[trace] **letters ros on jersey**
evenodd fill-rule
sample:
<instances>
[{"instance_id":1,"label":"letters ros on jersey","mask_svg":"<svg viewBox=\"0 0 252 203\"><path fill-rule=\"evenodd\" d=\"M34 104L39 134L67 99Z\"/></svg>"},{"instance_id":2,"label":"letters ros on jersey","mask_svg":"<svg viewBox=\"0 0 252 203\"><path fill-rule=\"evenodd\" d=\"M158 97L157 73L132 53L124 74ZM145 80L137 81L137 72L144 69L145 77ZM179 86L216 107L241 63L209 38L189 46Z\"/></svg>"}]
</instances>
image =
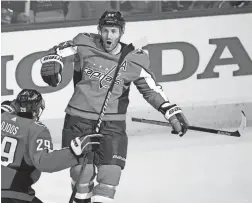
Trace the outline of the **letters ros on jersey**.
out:
<instances>
[{"instance_id":1,"label":"letters ros on jersey","mask_svg":"<svg viewBox=\"0 0 252 203\"><path fill-rule=\"evenodd\" d=\"M231 37L227 38L221 38L209 39L209 46L214 46L215 49L208 61L208 62L203 72L197 73L199 66L200 56L204 55L204 51L200 53L194 45L187 42L173 42L150 44L143 48L148 51L150 59L151 70L153 71L158 82L168 82L185 80L196 74L198 80L215 78L219 78L219 73L213 69L217 66L221 66L224 67L228 65L236 65L240 68L232 72L234 77L248 75L252 75L252 60L239 38L235 37ZM69 84L72 78L73 63L66 64L67 68L64 68L62 83L58 87L54 88L36 85L33 78L31 76L32 68L34 67L34 63L44 55L43 51L40 52L32 53L22 58L18 63L15 73L16 82L21 89L29 87L29 88L33 88L43 93L49 93L61 90ZM177 50L181 52L183 57L183 65L180 72L173 74L162 74L162 70L165 68L173 68L171 67L163 67L162 64L163 50ZM15 60L15 55L8 55L6 56L1 56L1 95L3 96L17 94L11 87L7 87L6 82L9 78L6 74L6 70L8 67L8 62ZM225 49L228 49L232 56L228 58L220 58Z\"/></svg>"}]
</instances>

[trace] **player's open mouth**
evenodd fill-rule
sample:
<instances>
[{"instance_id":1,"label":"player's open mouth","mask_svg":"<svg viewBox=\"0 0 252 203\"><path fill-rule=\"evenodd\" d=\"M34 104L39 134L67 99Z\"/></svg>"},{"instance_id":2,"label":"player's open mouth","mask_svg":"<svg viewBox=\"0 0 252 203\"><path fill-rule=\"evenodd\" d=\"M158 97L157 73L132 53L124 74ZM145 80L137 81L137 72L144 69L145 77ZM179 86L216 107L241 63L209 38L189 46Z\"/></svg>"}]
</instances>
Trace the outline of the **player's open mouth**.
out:
<instances>
[{"instance_id":1,"label":"player's open mouth","mask_svg":"<svg viewBox=\"0 0 252 203\"><path fill-rule=\"evenodd\" d=\"M113 44L112 43L112 41L110 40L106 40L106 44L109 45Z\"/></svg>"}]
</instances>

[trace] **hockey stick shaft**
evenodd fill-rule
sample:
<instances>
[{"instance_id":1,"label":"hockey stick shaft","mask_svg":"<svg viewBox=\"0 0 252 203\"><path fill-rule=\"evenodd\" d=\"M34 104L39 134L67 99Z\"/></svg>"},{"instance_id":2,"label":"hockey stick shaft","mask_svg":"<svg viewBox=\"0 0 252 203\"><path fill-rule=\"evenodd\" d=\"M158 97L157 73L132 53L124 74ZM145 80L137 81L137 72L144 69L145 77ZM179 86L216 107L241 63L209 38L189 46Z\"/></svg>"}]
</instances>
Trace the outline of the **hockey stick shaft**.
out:
<instances>
[{"instance_id":1,"label":"hockey stick shaft","mask_svg":"<svg viewBox=\"0 0 252 203\"><path fill-rule=\"evenodd\" d=\"M191 130L203 132L216 134L230 136L239 137L241 136L239 132L237 131L233 132L220 130L216 129L206 128L194 126L190 126L187 128ZM138 118L133 117L132 120L132 121L137 122L152 124L156 125L172 127L170 123L161 121L153 120Z\"/></svg>"},{"instance_id":2,"label":"hockey stick shaft","mask_svg":"<svg viewBox=\"0 0 252 203\"><path fill-rule=\"evenodd\" d=\"M99 133L101 124L102 123L102 119L105 113L108 103L109 100L112 94L112 91L115 84L116 79L120 70L120 68L124 60L124 59L128 54L129 53L134 50L134 46L131 44L124 48L118 61L118 64L115 70L111 84L108 90L105 98L100 112L99 117L97 121L97 124L95 129L96 133Z\"/></svg>"},{"instance_id":3,"label":"hockey stick shaft","mask_svg":"<svg viewBox=\"0 0 252 203\"><path fill-rule=\"evenodd\" d=\"M129 53L134 50L134 46L131 44L130 44L124 48L118 61L117 67L116 67L114 75L106 95L100 112L99 117L97 121L96 127L95 129L96 133L99 133L100 131L101 124L107 108L108 104L108 102L112 94L112 91L115 84L116 79L120 70L120 68L125 58L128 54ZM87 157L84 157L84 159L79 175L78 179L75 185L74 186L69 202L70 203L72 203L74 199L77 192L77 186L78 186L82 176L88 160L87 161Z\"/></svg>"},{"instance_id":4,"label":"hockey stick shaft","mask_svg":"<svg viewBox=\"0 0 252 203\"><path fill-rule=\"evenodd\" d=\"M88 161L87 155L86 153L83 157L83 162L81 166L81 170L80 171L82 172L80 172L77 180L74 186L73 185L72 193L70 198L69 203L73 203L75 197L77 192L77 187L80 183L80 181L82 178L83 172L86 166Z\"/></svg>"}]
</instances>

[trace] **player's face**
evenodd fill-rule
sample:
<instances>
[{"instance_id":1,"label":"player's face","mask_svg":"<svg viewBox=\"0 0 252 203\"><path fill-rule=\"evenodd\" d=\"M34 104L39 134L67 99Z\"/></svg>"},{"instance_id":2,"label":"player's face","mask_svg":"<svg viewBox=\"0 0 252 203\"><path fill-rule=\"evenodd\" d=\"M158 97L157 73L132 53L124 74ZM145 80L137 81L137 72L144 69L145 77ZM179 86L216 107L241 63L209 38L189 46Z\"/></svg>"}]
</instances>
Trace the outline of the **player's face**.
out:
<instances>
[{"instance_id":1,"label":"player's face","mask_svg":"<svg viewBox=\"0 0 252 203\"><path fill-rule=\"evenodd\" d=\"M108 52L111 52L117 45L121 37L120 27L115 27L103 26L100 31L103 42L104 49Z\"/></svg>"}]
</instances>

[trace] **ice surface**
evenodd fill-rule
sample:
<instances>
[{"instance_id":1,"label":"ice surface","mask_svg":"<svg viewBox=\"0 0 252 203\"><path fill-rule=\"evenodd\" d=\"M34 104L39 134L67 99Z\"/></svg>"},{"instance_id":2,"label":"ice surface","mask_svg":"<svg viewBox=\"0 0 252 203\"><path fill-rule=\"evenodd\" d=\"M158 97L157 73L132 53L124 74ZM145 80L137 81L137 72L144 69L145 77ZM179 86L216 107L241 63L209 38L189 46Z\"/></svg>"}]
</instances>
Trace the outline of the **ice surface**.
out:
<instances>
[{"instance_id":1,"label":"ice surface","mask_svg":"<svg viewBox=\"0 0 252 203\"><path fill-rule=\"evenodd\" d=\"M115 203L216 203L252 203L252 127L246 128L241 138L236 138L211 134L190 131L183 138L166 133L167 129L158 131L154 133L137 136L129 136L129 142L127 164L122 176L115 198ZM34 187L38 197L42 199L45 203L67 203L71 193L70 185L69 170L65 170L57 173L49 174L44 173L38 182ZM56 148L59 148L60 144L56 143Z\"/></svg>"}]
</instances>

